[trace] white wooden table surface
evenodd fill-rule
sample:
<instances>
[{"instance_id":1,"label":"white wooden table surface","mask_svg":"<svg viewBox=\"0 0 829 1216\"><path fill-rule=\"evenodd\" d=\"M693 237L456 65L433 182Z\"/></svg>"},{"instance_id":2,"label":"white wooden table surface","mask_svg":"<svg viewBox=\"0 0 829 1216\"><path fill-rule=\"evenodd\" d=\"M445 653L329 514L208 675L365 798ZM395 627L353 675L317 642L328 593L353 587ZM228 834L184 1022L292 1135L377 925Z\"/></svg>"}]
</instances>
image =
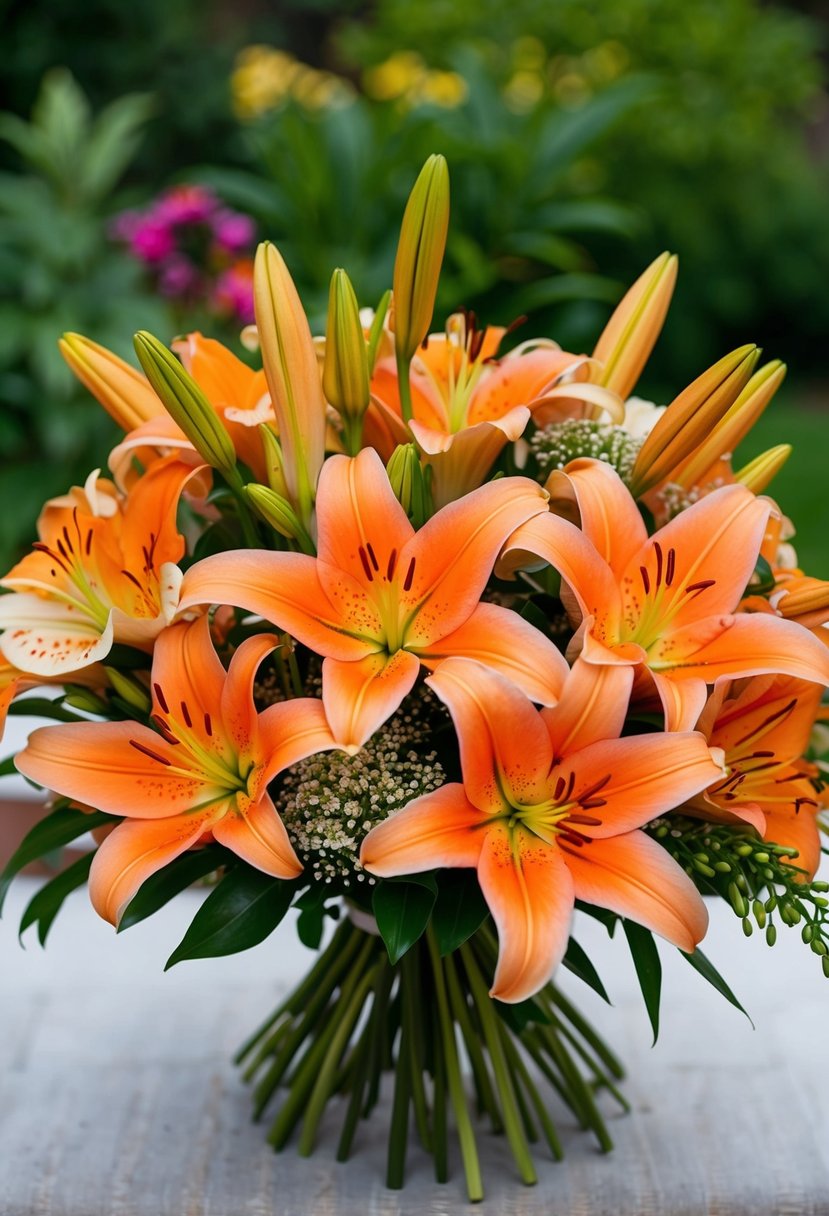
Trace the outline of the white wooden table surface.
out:
<instances>
[{"instance_id":1,"label":"white wooden table surface","mask_svg":"<svg viewBox=\"0 0 829 1216\"><path fill-rule=\"evenodd\" d=\"M90 911L83 891L71 897L44 953L33 938L24 952L16 941L16 920L35 883L24 879L14 887L0 929L0 1214L8 1216L385 1216L466 1212L556 1216L794 1216L829 1212L829 981L792 931L771 952L757 938L744 942L738 921L719 909L705 948L754 1016L756 1031L670 950L664 949L663 1033L654 1051L624 940L611 942L592 921L579 928L616 1005L610 1010L572 976L563 981L631 1067L627 1091L634 1113L611 1120L617 1150L604 1157L564 1112L558 1122L568 1155L557 1165L538 1150L539 1186L522 1188L500 1139L481 1133L487 1197L482 1208L467 1205L457 1158L449 1185L435 1185L430 1162L413 1144L406 1190L392 1193L383 1186L385 1139L382 1117L359 1127L356 1156L345 1166L332 1160L342 1112L337 1108L316 1155L303 1161L291 1149L277 1156L264 1143L264 1128L250 1124L249 1095L228 1059L310 959L288 923L258 949L228 959L185 963L164 976L162 964L195 910L198 896L189 894L154 918L118 937Z\"/></svg>"}]
</instances>

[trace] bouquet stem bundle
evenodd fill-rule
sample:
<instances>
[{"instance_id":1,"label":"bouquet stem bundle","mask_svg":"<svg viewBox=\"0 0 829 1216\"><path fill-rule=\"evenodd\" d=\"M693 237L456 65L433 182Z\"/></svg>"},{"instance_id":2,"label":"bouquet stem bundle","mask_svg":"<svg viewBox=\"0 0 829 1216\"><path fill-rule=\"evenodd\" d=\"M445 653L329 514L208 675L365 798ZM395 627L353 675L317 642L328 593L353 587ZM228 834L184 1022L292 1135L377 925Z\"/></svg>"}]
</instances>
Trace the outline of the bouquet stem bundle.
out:
<instances>
[{"instance_id":1,"label":"bouquet stem bundle","mask_svg":"<svg viewBox=\"0 0 829 1216\"><path fill-rule=\"evenodd\" d=\"M505 1134L521 1181L529 1185L537 1181L531 1146L541 1142L557 1161L563 1157L562 1145L549 1113L546 1086L552 1086L584 1129L593 1132L603 1152L612 1149L612 1141L596 1100L597 1090L606 1089L624 1110L628 1105L615 1084L624 1075L620 1061L553 982L521 1006L505 1006L487 994L498 946L489 926L483 927L457 950L442 957L432 929L394 965L380 936L345 917L307 975L241 1049L236 1059L253 1088L254 1117L260 1120L282 1092L267 1138L279 1152L296 1131L300 1155L312 1154L328 1102L338 1096L344 1111L336 1159L350 1158L359 1122L369 1117L380 1099L383 1073L393 1073L392 1113L389 1126L386 1183L392 1189L403 1187L411 1121L424 1150L433 1157L436 1180L446 1182L449 1176L449 1118L454 1122L470 1202L484 1196L477 1132L484 1122L491 1132Z\"/></svg>"}]
</instances>

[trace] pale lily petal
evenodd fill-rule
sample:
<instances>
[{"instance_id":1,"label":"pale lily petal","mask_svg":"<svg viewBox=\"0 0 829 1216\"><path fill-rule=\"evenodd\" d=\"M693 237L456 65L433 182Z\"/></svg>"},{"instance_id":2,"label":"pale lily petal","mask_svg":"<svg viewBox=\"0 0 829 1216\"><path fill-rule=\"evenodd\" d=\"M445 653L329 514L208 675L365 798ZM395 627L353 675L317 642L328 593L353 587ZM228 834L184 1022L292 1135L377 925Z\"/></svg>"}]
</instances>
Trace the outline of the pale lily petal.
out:
<instances>
[{"instance_id":1,"label":"pale lily petal","mask_svg":"<svg viewBox=\"0 0 829 1216\"><path fill-rule=\"evenodd\" d=\"M415 683L421 665L415 655L402 650L390 655L383 653L371 654L359 661L345 662L327 657L323 664L323 704L334 737L343 749L352 753L357 751L400 705Z\"/></svg>"},{"instance_id":2,"label":"pale lily petal","mask_svg":"<svg viewBox=\"0 0 829 1216\"><path fill-rule=\"evenodd\" d=\"M662 846L640 830L623 835L589 842L580 850L566 848L566 862L573 879L575 897L633 920L665 938L685 952L691 953L706 934L708 914L702 899L691 879Z\"/></svg>"},{"instance_id":3,"label":"pale lily petal","mask_svg":"<svg viewBox=\"0 0 829 1216\"><path fill-rule=\"evenodd\" d=\"M511 803L531 804L547 798L548 775L553 756L548 734L540 716L526 696L509 680L469 659L452 657L440 664L427 682L449 709L458 735L465 789L471 801L484 812L501 813Z\"/></svg>"},{"instance_id":4,"label":"pale lily petal","mask_svg":"<svg viewBox=\"0 0 829 1216\"><path fill-rule=\"evenodd\" d=\"M103 660L111 649L113 642L113 625L111 615L101 629L76 607L31 593L21 592L0 597L0 626L4 631L0 636L0 652L8 662L22 671L44 677L70 676L74 672Z\"/></svg>"},{"instance_id":5,"label":"pale lily petal","mask_svg":"<svg viewBox=\"0 0 829 1216\"><path fill-rule=\"evenodd\" d=\"M461 784L449 783L432 792L415 799L368 833L363 842L360 854L361 864L371 873L381 877L392 877L446 867L472 867L477 866L483 844L485 818L469 801Z\"/></svg>"},{"instance_id":6,"label":"pale lily petal","mask_svg":"<svg viewBox=\"0 0 829 1216\"><path fill-rule=\"evenodd\" d=\"M573 883L559 850L525 833L521 834L517 859L507 830L500 826L487 830L478 870L481 889L497 927L499 942L499 955L490 995L508 1004L528 999L548 982L565 952L568 940L574 902Z\"/></svg>"},{"instance_id":7,"label":"pale lily petal","mask_svg":"<svg viewBox=\"0 0 829 1216\"><path fill-rule=\"evenodd\" d=\"M435 669L448 657L465 657L476 661L510 679L532 700L545 705L555 705L570 670L559 650L536 628L514 611L488 603L481 603L473 611L469 619L449 634L416 653L427 667Z\"/></svg>"},{"instance_id":8,"label":"pale lily petal","mask_svg":"<svg viewBox=\"0 0 829 1216\"><path fill-rule=\"evenodd\" d=\"M216 840L255 868L278 878L289 879L297 877L303 868L291 844L284 826L270 797L266 793L260 801L243 813L231 809L213 825L213 835Z\"/></svg>"}]
</instances>

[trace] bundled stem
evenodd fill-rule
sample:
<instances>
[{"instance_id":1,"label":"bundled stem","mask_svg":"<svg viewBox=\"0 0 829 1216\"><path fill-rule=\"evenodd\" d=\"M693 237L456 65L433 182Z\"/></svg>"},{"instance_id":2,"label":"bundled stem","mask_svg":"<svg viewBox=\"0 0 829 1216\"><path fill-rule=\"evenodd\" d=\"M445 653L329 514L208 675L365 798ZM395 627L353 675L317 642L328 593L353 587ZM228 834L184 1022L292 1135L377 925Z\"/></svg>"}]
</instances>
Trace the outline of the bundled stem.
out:
<instances>
[{"instance_id":1,"label":"bundled stem","mask_svg":"<svg viewBox=\"0 0 829 1216\"><path fill-rule=\"evenodd\" d=\"M622 1066L588 1023L552 983L521 1007L502 1006L487 994L498 942L486 925L455 953L442 957L432 929L394 966L380 938L344 919L306 977L244 1046L237 1057L247 1081L255 1081L254 1109L257 1119L281 1096L267 1140L280 1151L297 1130L299 1153L312 1153L327 1104L337 1094L347 1099L336 1155L341 1162L350 1158L360 1120L369 1118L380 1097L383 1075L394 1076L387 1159L387 1186L396 1189L404 1184L411 1126L433 1161L437 1181L449 1179L449 1128L454 1123L469 1201L481 1201L484 1192L477 1136L482 1115L496 1132L504 1132L521 1180L529 1186L537 1180L531 1145L542 1141L554 1160L564 1155L548 1106L551 1086L605 1151L613 1146L596 1099L596 1091L605 1088L624 1110L628 1108L615 1083L622 1077Z\"/></svg>"}]
</instances>

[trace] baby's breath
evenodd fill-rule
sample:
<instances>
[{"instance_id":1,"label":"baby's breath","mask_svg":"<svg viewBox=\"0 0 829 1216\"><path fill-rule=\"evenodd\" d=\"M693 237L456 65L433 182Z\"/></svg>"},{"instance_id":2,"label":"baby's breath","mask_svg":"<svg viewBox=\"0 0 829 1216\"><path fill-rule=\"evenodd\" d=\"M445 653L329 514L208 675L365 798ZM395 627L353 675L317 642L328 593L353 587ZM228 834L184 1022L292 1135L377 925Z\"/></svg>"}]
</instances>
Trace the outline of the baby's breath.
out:
<instances>
[{"instance_id":1,"label":"baby's breath","mask_svg":"<svg viewBox=\"0 0 829 1216\"><path fill-rule=\"evenodd\" d=\"M601 460L612 466L626 483L629 479L642 440L632 436L620 427L586 419L573 419L550 424L537 430L530 441L543 480L556 470L562 469L572 460L582 457L589 457Z\"/></svg>"}]
</instances>

